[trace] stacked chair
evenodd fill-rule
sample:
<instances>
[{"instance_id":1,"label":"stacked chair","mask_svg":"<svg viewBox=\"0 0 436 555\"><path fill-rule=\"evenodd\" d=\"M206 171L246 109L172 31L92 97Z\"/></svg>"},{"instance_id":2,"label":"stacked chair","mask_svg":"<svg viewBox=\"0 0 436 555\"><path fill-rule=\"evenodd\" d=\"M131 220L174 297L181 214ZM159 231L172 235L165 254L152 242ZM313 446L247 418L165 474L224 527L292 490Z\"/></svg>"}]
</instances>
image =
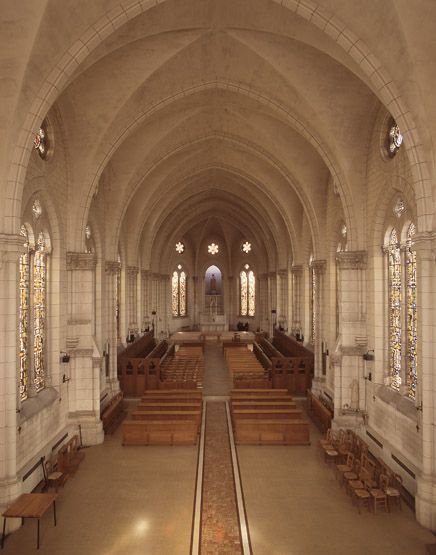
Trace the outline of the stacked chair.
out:
<instances>
[{"instance_id":1,"label":"stacked chair","mask_svg":"<svg viewBox=\"0 0 436 555\"><path fill-rule=\"evenodd\" d=\"M335 474L340 484L351 498L360 513L363 506L375 513L382 508L386 513L396 506L401 510L402 478L387 468L382 461L374 458L368 452L368 445L351 430L343 430L333 431L330 427L319 443L325 462L334 468Z\"/></svg>"}]
</instances>

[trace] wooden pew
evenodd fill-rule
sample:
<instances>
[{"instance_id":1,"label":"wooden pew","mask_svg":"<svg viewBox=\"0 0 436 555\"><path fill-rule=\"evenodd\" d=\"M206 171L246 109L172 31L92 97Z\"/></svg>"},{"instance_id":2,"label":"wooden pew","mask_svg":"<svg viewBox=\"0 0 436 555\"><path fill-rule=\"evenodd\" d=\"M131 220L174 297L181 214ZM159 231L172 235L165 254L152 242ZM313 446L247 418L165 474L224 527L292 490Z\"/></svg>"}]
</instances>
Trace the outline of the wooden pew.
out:
<instances>
[{"instance_id":1,"label":"wooden pew","mask_svg":"<svg viewBox=\"0 0 436 555\"><path fill-rule=\"evenodd\" d=\"M307 393L307 402L306 406L308 414L323 434L331 427L331 423L333 418L332 412L325 406L322 403L312 392L308 390Z\"/></svg>"},{"instance_id":2,"label":"wooden pew","mask_svg":"<svg viewBox=\"0 0 436 555\"><path fill-rule=\"evenodd\" d=\"M101 418L103 425L103 429L105 434L112 434L117 428L125 416L126 412L124 408L123 399L123 393L119 392L112 398L108 405L104 408L102 413Z\"/></svg>"},{"instance_id":3,"label":"wooden pew","mask_svg":"<svg viewBox=\"0 0 436 555\"><path fill-rule=\"evenodd\" d=\"M294 401L285 399L277 401L275 400L267 401L263 399L261 400L256 399L252 400L231 400L232 409L247 409L258 410L274 408L277 409L296 409L297 405Z\"/></svg>"},{"instance_id":4,"label":"wooden pew","mask_svg":"<svg viewBox=\"0 0 436 555\"><path fill-rule=\"evenodd\" d=\"M185 410L190 411L197 410L201 410L202 406L201 401L195 402L190 401L188 402L180 401L182 402L164 402L156 401L154 402L142 402L138 404L135 410L141 412L145 411L168 410Z\"/></svg>"},{"instance_id":5,"label":"wooden pew","mask_svg":"<svg viewBox=\"0 0 436 555\"><path fill-rule=\"evenodd\" d=\"M232 415L235 422L241 419L249 419L254 420L258 419L262 420L285 419L291 420L298 419L302 420L302 411L299 409L241 409L232 409Z\"/></svg>"},{"instance_id":6,"label":"wooden pew","mask_svg":"<svg viewBox=\"0 0 436 555\"><path fill-rule=\"evenodd\" d=\"M307 421L299 419L267 419L263 420L257 419L241 419L235 421L234 428L235 442L238 444L253 444L276 445L310 445L309 430L309 425Z\"/></svg>"},{"instance_id":7,"label":"wooden pew","mask_svg":"<svg viewBox=\"0 0 436 555\"><path fill-rule=\"evenodd\" d=\"M201 390L195 389L167 389L163 390L146 390L143 395L142 400L154 398L155 399L159 398L166 399L176 398L181 399L202 399L202 394Z\"/></svg>"},{"instance_id":8,"label":"wooden pew","mask_svg":"<svg viewBox=\"0 0 436 555\"><path fill-rule=\"evenodd\" d=\"M131 415L131 420L166 421L194 421L199 427L201 420L201 411L199 410L192 411L174 410L164 411L166 410L161 410L157 411L134 411Z\"/></svg>"},{"instance_id":9,"label":"wooden pew","mask_svg":"<svg viewBox=\"0 0 436 555\"><path fill-rule=\"evenodd\" d=\"M134 445L173 445L177 444L186 445L195 445L197 442L198 430L198 426L194 421L174 420L154 420L150 421L144 420L125 420L123 423L123 440L122 444L125 446Z\"/></svg>"},{"instance_id":10,"label":"wooden pew","mask_svg":"<svg viewBox=\"0 0 436 555\"><path fill-rule=\"evenodd\" d=\"M231 395L232 399L238 397L249 397L247 398L256 397L289 397L288 389L270 389L272 388L265 389L260 389L250 388L246 389L242 388L235 390L235 389L231 391Z\"/></svg>"}]
</instances>

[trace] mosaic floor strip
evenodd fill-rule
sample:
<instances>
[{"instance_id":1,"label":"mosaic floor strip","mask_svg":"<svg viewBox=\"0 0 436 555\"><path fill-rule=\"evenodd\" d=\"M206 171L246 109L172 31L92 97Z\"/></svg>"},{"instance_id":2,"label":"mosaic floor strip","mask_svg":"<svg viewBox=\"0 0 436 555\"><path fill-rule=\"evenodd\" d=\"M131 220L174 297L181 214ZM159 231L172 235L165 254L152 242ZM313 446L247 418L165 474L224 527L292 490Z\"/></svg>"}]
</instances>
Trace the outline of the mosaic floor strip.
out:
<instances>
[{"instance_id":1,"label":"mosaic floor strip","mask_svg":"<svg viewBox=\"0 0 436 555\"><path fill-rule=\"evenodd\" d=\"M242 555L242 548L232 462L227 423L226 406L225 402L207 402L206 407L206 421L202 503L200 551L201 555Z\"/></svg>"}]
</instances>

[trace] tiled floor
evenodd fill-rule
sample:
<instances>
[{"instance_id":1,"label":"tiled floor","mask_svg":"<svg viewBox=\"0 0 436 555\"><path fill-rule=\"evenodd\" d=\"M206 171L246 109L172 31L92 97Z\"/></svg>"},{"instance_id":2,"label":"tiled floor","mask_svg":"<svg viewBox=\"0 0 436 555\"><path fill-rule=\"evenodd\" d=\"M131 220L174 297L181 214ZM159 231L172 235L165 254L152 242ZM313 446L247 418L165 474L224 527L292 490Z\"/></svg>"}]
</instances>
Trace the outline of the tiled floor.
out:
<instances>
[{"instance_id":1,"label":"tiled floor","mask_svg":"<svg viewBox=\"0 0 436 555\"><path fill-rule=\"evenodd\" d=\"M60 490L58 502L58 526L54 528L50 511L41 522L41 555L189 555L197 456L196 447L121 447L120 430L114 436L108 437L103 445L86 449L86 457L77 474ZM411 512L405 507L402 512L375 515L365 512L360 515L334 478L333 471L325 465L317 450L318 432L312 428L312 445L308 447L282 446L273 447L239 446L238 454L252 546L254 555L370 555L374 554L425 555L425 543L434 543L433 535L417 524ZM205 392L209 395L225 395L229 393L230 383L217 345L206 348ZM4 554L25 555L36 552L36 522L27 521L24 526L6 539ZM227 551L216 549L218 555L227 555Z\"/></svg>"}]
</instances>

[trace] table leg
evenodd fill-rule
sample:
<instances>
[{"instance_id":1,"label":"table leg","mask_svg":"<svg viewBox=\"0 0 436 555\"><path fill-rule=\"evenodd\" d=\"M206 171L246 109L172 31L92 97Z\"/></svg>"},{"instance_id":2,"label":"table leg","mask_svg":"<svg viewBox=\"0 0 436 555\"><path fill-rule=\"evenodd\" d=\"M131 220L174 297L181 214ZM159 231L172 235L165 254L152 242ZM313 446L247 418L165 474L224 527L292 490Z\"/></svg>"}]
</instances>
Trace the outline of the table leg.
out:
<instances>
[{"instance_id":1,"label":"table leg","mask_svg":"<svg viewBox=\"0 0 436 555\"><path fill-rule=\"evenodd\" d=\"M5 535L6 521L6 517L4 517L3 524L3 531L2 536L1 547L3 550Z\"/></svg>"},{"instance_id":2,"label":"table leg","mask_svg":"<svg viewBox=\"0 0 436 555\"><path fill-rule=\"evenodd\" d=\"M54 499L53 504L53 509L54 521L54 525L55 527L57 523L56 520L56 502Z\"/></svg>"},{"instance_id":3,"label":"table leg","mask_svg":"<svg viewBox=\"0 0 436 555\"><path fill-rule=\"evenodd\" d=\"M38 517L37 522L37 549L39 549L40 530L40 520Z\"/></svg>"}]
</instances>

